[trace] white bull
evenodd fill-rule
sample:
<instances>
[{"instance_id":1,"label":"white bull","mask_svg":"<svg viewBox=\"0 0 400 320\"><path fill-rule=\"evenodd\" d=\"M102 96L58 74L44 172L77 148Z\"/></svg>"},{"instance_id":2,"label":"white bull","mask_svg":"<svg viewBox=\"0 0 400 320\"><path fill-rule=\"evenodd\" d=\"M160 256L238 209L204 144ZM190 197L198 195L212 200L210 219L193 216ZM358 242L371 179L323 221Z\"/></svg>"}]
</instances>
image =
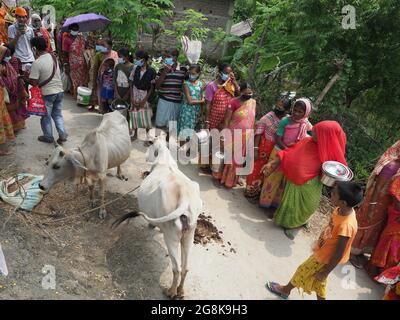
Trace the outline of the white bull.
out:
<instances>
[{"instance_id":1,"label":"white bull","mask_svg":"<svg viewBox=\"0 0 400 320\"><path fill-rule=\"evenodd\" d=\"M128 126L126 118L117 111L105 115L99 127L88 133L80 146L70 150L57 145L56 148L48 162L48 170L43 180L39 186L42 191L47 192L56 184L62 181L69 180L73 180L78 186L82 181L88 184L90 191L90 199L92 207L95 207L94 192L94 184L98 181L100 188L101 202L102 206L99 213L100 218L105 218L106 212L104 206L105 181L108 169L117 167L117 176L122 178L120 166L129 158L131 150L131 143Z\"/></svg>"},{"instance_id":2,"label":"white bull","mask_svg":"<svg viewBox=\"0 0 400 320\"><path fill-rule=\"evenodd\" d=\"M190 253L194 240L194 235L197 224L197 220L203 205L200 196L200 191L199 184L192 181L179 170L176 161L173 159L164 139L157 138L154 143L149 149L147 160L154 163L149 174L142 183L138 191L138 201L139 207L138 212L129 213L114 222L114 226L117 226L124 221L141 215L154 226L158 226L163 233L165 242L172 262L173 276L172 286L164 293L171 298L182 298L184 295L184 284L186 276L188 272L188 261ZM180 282L178 287L179 277Z\"/></svg>"}]
</instances>

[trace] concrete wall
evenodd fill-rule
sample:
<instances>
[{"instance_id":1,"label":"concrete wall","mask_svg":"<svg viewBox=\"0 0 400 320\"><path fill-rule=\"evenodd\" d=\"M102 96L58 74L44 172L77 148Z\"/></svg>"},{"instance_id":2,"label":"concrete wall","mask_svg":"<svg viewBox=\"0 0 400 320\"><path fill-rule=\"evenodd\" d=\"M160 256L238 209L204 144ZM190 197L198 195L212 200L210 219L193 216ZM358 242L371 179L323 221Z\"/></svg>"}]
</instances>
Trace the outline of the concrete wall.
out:
<instances>
[{"instance_id":1,"label":"concrete wall","mask_svg":"<svg viewBox=\"0 0 400 320\"><path fill-rule=\"evenodd\" d=\"M217 28L221 28L225 30L230 30L232 24L233 8L233 0L175 0L174 3L175 7L173 16L165 21L165 29L171 29L174 21L184 20L185 16L184 11L188 9L192 9L202 13L209 19L204 22L204 26L209 28L212 30ZM210 40L203 44L203 55L217 60L223 52L224 48L218 48L212 55L211 52L215 47ZM164 35L159 38L156 48L158 52L174 47L176 39ZM139 45L144 48L149 49L151 48L151 36L147 35L142 35Z\"/></svg>"}]
</instances>

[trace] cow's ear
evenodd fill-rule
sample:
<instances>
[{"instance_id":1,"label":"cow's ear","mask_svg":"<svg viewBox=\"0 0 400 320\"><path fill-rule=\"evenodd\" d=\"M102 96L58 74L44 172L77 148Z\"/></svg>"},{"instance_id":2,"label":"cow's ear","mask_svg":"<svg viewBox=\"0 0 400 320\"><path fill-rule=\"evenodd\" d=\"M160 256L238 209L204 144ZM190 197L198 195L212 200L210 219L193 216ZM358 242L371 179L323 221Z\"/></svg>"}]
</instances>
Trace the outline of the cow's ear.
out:
<instances>
[{"instance_id":1,"label":"cow's ear","mask_svg":"<svg viewBox=\"0 0 400 320\"><path fill-rule=\"evenodd\" d=\"M71 154L69 154L66 156L66 160L70 162L74 167L77 167L82 169L86 171L88 171L88 169L78 160Z\"/></svg>"}]
</instances>

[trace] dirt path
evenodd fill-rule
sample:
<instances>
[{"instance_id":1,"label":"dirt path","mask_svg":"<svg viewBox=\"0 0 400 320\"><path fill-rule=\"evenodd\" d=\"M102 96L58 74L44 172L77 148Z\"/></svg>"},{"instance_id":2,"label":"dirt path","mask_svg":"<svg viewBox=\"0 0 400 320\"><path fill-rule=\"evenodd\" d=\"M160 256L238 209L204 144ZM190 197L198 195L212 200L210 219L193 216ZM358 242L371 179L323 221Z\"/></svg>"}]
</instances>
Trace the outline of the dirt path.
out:
<instances>
[{"instance_id":1,"label":"dirt path","mask_svg":"<svg viewBox=\"0 0 400 320\"><path fill-rule=\"evenodd\" d=\"M39 217L12 217L3 231L3 224L9 215L0 209L0 241L6 258L9 271L8 277L0 279L0 299L164 299L161 287L170 283L172 274L168 255L160 233L156 229L152 229L140 218L112 231L110 226L114 219L122 214L124 209L135 205L136 201L133 196L127 196L108 208L109 214L105 221L100 221L95 213L83 216L78 215L89 208L85 190L81 191L80 197L74 197L75 189L68 185L60 185L47 196L41 205L45 209L51 206L67 217L66 222L54 225L50 224L45 228L49 235L41 235L33 223ZM263 211L245 200L240 189L228 190L214 188L210 178L199 173L195 165L189 165L181 168L190 178L200 183L203 200L205 204L204 215L217 230L213 229L208 223L202 222L202 228L219 233L222 241L210 236L211 243L195 245L191 258L186 290L187 299L276 299L264 289L265 280L287 281L300 263L304 261L311 253L313 238L310 234L300 233L294 242L287 239L280 229L267 219ZM39 119L33 116L28 122L28 129L18 136L14 150L17 156L0 159L0 168L4 168L10 163L15 163L20 172L43 174L45 160L54 147L35 141L40 132ZM337 268L331 277L328 287L328 298L333 299L381 299L384 289L370 281L362 270L355 270L350 276L354 275L354 286L346 287L345 269ZM122 182L112 177L108 178L108 199L114 199L141 183L140 174L149 167L145 162L145 148L141 142L133 142L131 157L123 167L124 173L130 181ZM87 132L101 122L101 116L89 113L67 98L65 102L65 117L71 140L65 145L71 147L81 141ZM42 268L46 265L54 265L56 276L56 290L44 290L41 285L43 277ZM303 299L296 291L292 299ZM57 200L61 195L64 199L65 204ZM6 206L0 203L0 208L8 210ZM314 299L314 297L305 295L304 299Z\"/></svg>"}]
</instances>

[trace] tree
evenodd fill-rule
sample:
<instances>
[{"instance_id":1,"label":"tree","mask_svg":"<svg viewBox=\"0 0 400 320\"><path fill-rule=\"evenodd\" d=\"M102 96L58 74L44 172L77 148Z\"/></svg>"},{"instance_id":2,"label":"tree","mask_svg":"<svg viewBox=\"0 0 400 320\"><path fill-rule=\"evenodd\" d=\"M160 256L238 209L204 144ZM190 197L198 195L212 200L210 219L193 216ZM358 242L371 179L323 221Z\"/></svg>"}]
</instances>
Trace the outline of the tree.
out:
<instances>
[{"instance_id":1,"label":"tree","mask_svg":"<svg viewBox=\"0 0 400 320\"><path fill-rule=\"evenodd\" d=\"M400 73L400 25L396 22L400 17L400 8L395 1L319 0L270 0L258 2L253 14L253 35L245 40L243 44L236 52L233 59L233 64L242 77L248 79L254 75L254 84L259 95L260 105L264 107L263 114L268 105L273 105L276 96L280 91L297 90L299 95L311 97L320 104L312 116L313 122L328 119L338 120L346 130L348 138L347 157L351 166L356 169L358 180L364 180L380 154L399 137L400 123L400 87L398 77ZM346 5L353 5L356 9L356 29L343 29L342 24L342 8ZM264 43L260 43L265 33ZM338 69L338 61L342 62Z\"/></svg>"},{"instance_id":2,"label":"tree","mask_svg":"<svg viewBox=\"0 0 400 320\"><path fill-rule=\"evenodd\" d=\"M139 36L139 31L144 30L151 33L151 26L164 27L163 18L172 14L173 2L170 0L114 0L111 2L107 0L87 0L83 1L73 0L33 0L32 4L34 8L40 8L45 5L51 5L55 7L59 20L63 17L68 17L84 13L91 12L102 14L108 17L112 22L106 30L110 32L112 36L129 46L134 46Z\"/></svg>"}]
</instances>

